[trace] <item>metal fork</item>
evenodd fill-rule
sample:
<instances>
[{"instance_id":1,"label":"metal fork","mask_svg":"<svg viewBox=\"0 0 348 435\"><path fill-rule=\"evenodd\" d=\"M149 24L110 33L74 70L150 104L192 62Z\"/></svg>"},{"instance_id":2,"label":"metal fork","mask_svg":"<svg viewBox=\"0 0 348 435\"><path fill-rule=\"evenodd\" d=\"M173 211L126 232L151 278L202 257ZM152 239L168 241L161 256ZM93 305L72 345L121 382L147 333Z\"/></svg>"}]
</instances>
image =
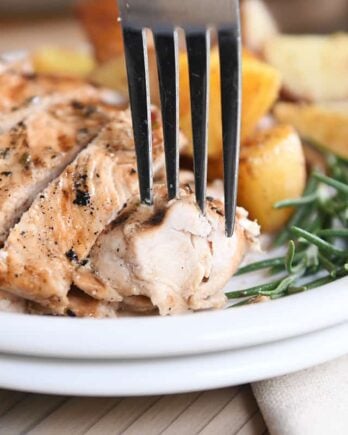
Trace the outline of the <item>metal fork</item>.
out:
<instances>
[{"instance_id":1,"label":"metal fork","mask_svg":"<svg viewBox=\"0 0 348 435\"><path fill-rule=\"evenodd\" d=\"M146 28L152 30L154 38L159 79L165 150L168 196L169 200L178 196L178 176L179 164L178 141L179 136L178 57L178 27L185 31L189 70L196 201L204 214L205 209L207 174L207 143L209 88L209 63L211 28L216 29L220 61L223 142L225 212L226 236L232 236L235 216L239 147L241 70L240 51L240 31L239 4L238 0L119 0L123 32L130 101L138 170L141 201L146 204L152 204L152 139Z\"/></svg>"}]
</instances>

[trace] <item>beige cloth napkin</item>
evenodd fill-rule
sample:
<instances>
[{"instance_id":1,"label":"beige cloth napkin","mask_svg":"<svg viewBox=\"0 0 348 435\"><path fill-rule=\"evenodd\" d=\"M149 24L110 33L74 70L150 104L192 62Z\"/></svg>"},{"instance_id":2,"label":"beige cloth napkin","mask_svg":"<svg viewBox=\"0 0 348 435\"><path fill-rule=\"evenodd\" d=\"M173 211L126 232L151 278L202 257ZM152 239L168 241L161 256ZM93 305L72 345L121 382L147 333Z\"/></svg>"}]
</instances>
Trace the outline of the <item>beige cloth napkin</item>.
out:
<instances>
[{"instance_id":1,"label":"beige cloth napkin","mask_svg":"<svg viewBox=\"0 0 348 435\"><path fill-rule=\"evenodd\" d=\"M271 435L348 435L348 355L336 360L305 370L292 374L252 384L253 391Z\"/></svg>"}]
</instances>

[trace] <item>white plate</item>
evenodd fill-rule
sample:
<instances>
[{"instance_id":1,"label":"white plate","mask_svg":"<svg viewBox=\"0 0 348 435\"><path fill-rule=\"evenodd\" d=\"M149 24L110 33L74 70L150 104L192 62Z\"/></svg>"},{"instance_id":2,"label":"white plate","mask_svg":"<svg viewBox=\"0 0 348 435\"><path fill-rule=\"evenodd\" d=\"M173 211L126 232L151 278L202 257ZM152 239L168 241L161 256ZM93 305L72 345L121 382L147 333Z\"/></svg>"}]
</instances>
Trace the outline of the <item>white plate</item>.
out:
<instances>
[{"instance_id":1,"label":"white plate","mask_svg":"<svg viewBox=\"0 0 348 435\"><path fill-rule=\"evenodd\" d=\"M110 395L137 395L175 393L234 385L280 375L308 367L348 353L348 277L321 288L271 302L218 311L163 318L159 317L139 317L102 320L46 317L4 313L0 315L0 387L44 393L105 396Z\"/></svg>"},{"instance_id":2,"label":"white plate","mask_svg":"<svg viewBox=\"0 0 348 435\"><path fill-rule=\"evenodd\" d=\"M49 317L4 313L0 314L0 352L32 356L71 358L126 358L163 357L210 352L241 348L301 335L348 321L348 278L344 278L321 288L274 301L218 311L167 317L137 317L101 320Z\"/></svg>"},{"instance_id":3,"label":"white plate","mask_svg":"<svg viewBox=\"0 0 348 435\"><path fill-rule=\"evenodd\" d=\"M13 355L0 355L0 385L5 388L44 393L97 396L126 396L176 393L236 385L280 375L308 367L348 353L348 323L298 337L258 346L220 352L179 357L151 359L78 360L37 358L33 357L21 357ZM87 346L94 346L81 331Z\"/></svg>"},{"instance_id":4,"label":"white plate","mask_svg":"<svg viewBox=\"0 0 348 435\"><path fill-rule=\"evenodd\" d=\"M103 320L47 317L0 313L0 387L39 392L81 395L123 395L171 393L227 386L279 375L313 365L348 352L348 277L321 288L270 302L225 310L162 318L158 317L136 317ZM235 277L227 287L247 287L265 278L260 274Z\"/></svg>"}]
</instances>

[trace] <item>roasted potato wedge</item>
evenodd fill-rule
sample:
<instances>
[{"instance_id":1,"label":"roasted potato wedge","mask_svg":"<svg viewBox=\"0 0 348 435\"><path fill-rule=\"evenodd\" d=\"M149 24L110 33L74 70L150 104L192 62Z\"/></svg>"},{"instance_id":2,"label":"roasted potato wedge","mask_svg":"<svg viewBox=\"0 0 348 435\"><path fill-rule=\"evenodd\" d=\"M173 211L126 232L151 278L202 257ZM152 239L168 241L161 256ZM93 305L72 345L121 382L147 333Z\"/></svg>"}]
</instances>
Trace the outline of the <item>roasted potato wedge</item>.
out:
<instances>
[{"instance_id":1,"label":"roasted potato wedge","mask_svg":"<svg viewBox=\"0 0 348 435\"><path fill-rule=\"evenodd\" d=\"M333 100L342 100L348 98L348 34L341 34L327 36L292 36L282 35L276 36L266 42L264 52L265 60L279 70L282 76L284 89L288 94L296 99L315 102Z\"/></svg>"},{"instance_id":2,"label":"roasted potato wedge","mask_svg":"<svg viewBox=\"0 0 348 435\"><path fill-rule=\"evenodd\" d=\"M265 3L261 0L245 0L241 2L241 19L242 37L243 45L256 52L262 52L264 46L266 41L278 33L277 25L271 13Z\"/></svg>"},{"instance_id":3,"label":"roasted potato wedge","mask_svg":"<svg viewBox=\"0 0 348 435\"><path fill-rule=\"evenodd\" d=\"M123 46L122 31L120 23L118 19L119 14L116 0L79 0L76 6L76 13L94 50L96 58L100 63L105 62L116 57L123 52Z\"/></svg>"},{"instance_id":4,"label":"roasted potato wedge","mask_svg":"<svg viewBox=\"0 0 348 435\"><path fill-rule=\"evenodd\" d=\"M313 105L307 104L279 103L275 106L274 111L275 117L281 122L288 123L294 126L301 136L308 139L311 139L326 148L343 157L348 158L348 102L343 103L330 103Z\"/></svg>"},{"instance_id":5,"label":"roasted potato wedge","mask_svg":"<svg viewBox=\"0 0 348 435\"><path fill-rule=\"evenodd\" d=\"M124 97L128 97L128 89L127 78L124 55L122 54L112 59L97 66L94 70L90 75L90 80L95 83L99 85L104 86L116 90L121 93Z\"/></svg>"},{"instance_id":6,"label":"roasted potato wedge","mask_svg":"<svg viewBox=\"0 0 348 435\"><path fill-rule=\"evenodd\" d=\"M268 232L274 232L282 228L289 218L293 210L289 208L276 210L272 207L277 201L301 196L304 189L306 178L305 160L300 138L292 127L285 125L280 125L270 129L259 132L242 147L241 151L238 192L238 204L246 208L250 213L251 219L257 219L263 231Z\"/></svg>"},{"instance_id":7,"label":"roasted potato wedge","mask_svg":"<svg viewBox=\"0 0 348 435\"><path fill-rule=\"evenodd\" d=\"M267 114L278 97L281 84L281 76L277 70L263 62L249 56L244 56L243 61L242 78L243 82L242 91L242 120L241 139L243 141L252 135L257 124L263 116Z\"/></svg>"},{"instance_id":8,"label":"roasted potato wedge","mask_svg":"<svg viewBox=\"0 0 348 435\"><path fill-rule=\"evenodd\" d=\"M116 90L121 93L124 97L128 98L128 85L127 78L124 55L122 54L102 64L98 65L89 77L91 81L99 85L107 87ZM148 47L149 73L151 97L152 104L159 105L160 101L158 83L158 77L155 51L152 45Z\"/></svg>"},{"instance_id":9,"label":"roasted potato wedge","mask_svg":"<svg viewBox=\"0 0 348 435\"><path fill-rule=\"evenodd\" d=\"M245 50L243 54L243 64L242 73L243 85L242 128L241 135L242 141L252 134L258 122L270 109L277 98L280 86L280 76L274 68L257 59ZM222 147L220 88L220 73L218 51L216 47L211 50L211 60L210 81L211 85L210 98L209 141L209 156L213 158L221 158ZM122 94L127 95L127 81L123 56L121 55L105 64L98 66L92 74L91 79L99 84L119 90ZM181 52L179 56L180 91L180 127L187 137L191 138L191 115L187 57L185 52ZM154 104L159 104L159 97L156 61L154 48L150 46L148 51L149 55L149 67L151 98ZM192 148L187 148L188 155L192 153Z\"/></svg>"},{"instance_id":10,"label":"roasted potato wedge","mask_svg":"<svg viewBox=\"0 0 348 435\"><path fill-rule=\"evenodd\" d=\"M87 78L95 67L95 62L93 56L86 52L61 48L44 47L33 52L31 56L33 67L35 72L39 73L59 75L68 76L72 76L80 78Z\"/></svg>"},{"instance_id":11,"label":"roasted potato wedge","mask_svg":"<svg viewBox=\"0 0 348 435\"><path fill-rule=\"evenodd\" d=\"M248 53L243 51L242 83L242 96L243 100L242 113L241 140L244 141L248 136L252 135L258 122L270 109L277 98L280 86L280 77L277 71L272 67L257 59ZM211 52L210 89L210 107L209 130L209 156L212 158L221 158L222 143L221 120L220 79L219 58L217 48L213 48ZM187 61L186 54L180 55L180 125L186 135L191 138L191 121L189 87Z\"/></svg>"}]
</instances>

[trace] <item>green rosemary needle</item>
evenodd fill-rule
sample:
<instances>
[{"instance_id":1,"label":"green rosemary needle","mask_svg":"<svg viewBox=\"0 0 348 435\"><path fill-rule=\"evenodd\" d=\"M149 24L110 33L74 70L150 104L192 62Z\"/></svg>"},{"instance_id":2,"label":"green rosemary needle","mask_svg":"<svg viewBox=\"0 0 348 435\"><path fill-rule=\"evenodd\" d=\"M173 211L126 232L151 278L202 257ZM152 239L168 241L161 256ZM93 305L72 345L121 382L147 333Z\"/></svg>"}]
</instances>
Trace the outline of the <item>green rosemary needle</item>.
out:
<instances>
[{"instance_id":1,"label":"green rosemary needle","mask_svg":"<svg viewBox=\"0 0 348 435\"><path fill-rule=\"evenodd\" d=\"M296 209L285 228L278 235L274 241L274 246L278 246L288 243L288 249L286 255L260 261L241 267L237 273L239 275L261 270L267 270L269 275L282 273L281 278L257 286L225 293L228 299L243 299L231 307L244 305L270 299L275 299L316 288L348 275L348 251L347 247L348 229L348 160L336 155L317 144L313 144L322 154L326 161L329 174L326 175L316 170L310 175L304 192L301 198L288 199L275 204L274 208L292 207ZM331 187L331 191L327 193L321 189L325 185ZM337 222L341 222L342 228L337 228Z\"/></svg>"}]
</instances>

